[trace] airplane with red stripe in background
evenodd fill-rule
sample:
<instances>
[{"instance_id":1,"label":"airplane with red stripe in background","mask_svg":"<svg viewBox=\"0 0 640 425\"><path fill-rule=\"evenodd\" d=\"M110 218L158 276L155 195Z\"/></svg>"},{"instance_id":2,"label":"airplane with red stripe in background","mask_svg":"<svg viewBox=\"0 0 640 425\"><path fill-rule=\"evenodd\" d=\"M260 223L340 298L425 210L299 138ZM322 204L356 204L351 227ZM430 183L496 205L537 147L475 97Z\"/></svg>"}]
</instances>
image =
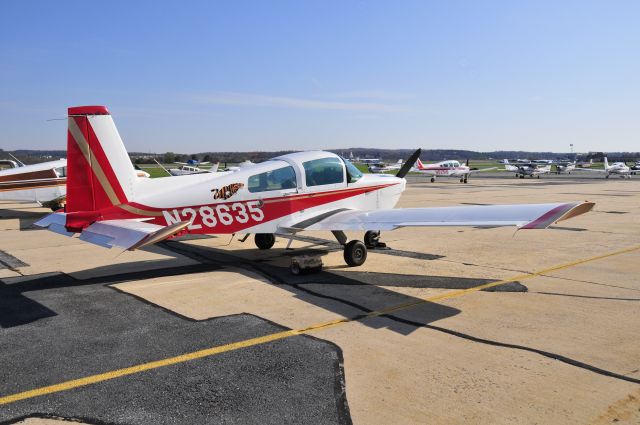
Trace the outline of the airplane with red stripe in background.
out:
<instances>
[{"instance_id":1,"label":"airplane with red stripe in background","mask_svg":"<svg viewBox=\"0 0 640 425\"><path fill-rule=\"evenodd\" d=\"M67 236L79 235L80 240L106 247L133 250L185 233L204 234L253 234L258 249L272 248L276 236L285 237L304 231L331 231L344 248L344 259L349 266L361 266L367 258L367 245L376 245L381 230L418 226L516 226L522 229L543 229L556 222L585 213L594 206L592 202L394 209L406 185L405 176L421 153L416 151L395 176L363 174L347 160L335 154L322 151L300 152L279 156L264 162L246 166L234 171L188 175L177 178L144 179L137 176L109 111L103 105L68 108L68 159L67 202L64 212L56 212L41 219L36 225ZM348 240L345 231L366 231L364 241Z\"/></svg>"},{"instance_id":2,"label":"airplane with red stripe in background","mask_svg":"<svg viewBox=\"0 0 640 425\"><path fill-rule=\"evenodd\" d=\"M460 162L455 160L446 160L431 164L423 164L419 157L413 170L411 170L431 177L430 180L433 184L436 180L436 177L455 177L460 179L460 183L467 183L469 175L474 173L493 170L498 167L494 167L481 169L472 169L469 165L469 160L466 161L466 164L460 164Z\"/></svg>"}]
</instances>

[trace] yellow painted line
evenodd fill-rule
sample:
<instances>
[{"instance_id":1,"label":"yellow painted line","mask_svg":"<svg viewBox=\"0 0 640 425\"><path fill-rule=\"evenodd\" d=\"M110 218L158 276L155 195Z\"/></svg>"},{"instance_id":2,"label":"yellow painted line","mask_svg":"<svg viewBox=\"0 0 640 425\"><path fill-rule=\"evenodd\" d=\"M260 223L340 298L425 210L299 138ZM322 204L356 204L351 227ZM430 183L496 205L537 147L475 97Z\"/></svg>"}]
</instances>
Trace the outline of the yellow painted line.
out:
<instances>
[{"instance_id":1,"label":"yellow painted line","mask_svg":"<svg viewBox=\"0 0 640 425\"><path fill-rule=\"evenodd\" d=\"M366 318L382 316L429 302L435 302L453 298L511 282L525 280L582 264L640 250L640 245L556 266L535 272L527 273L512 277L507 279L480 285L468 289L453 291L421 299L373 312L353 318L344 318L317 324L304 328L284 331L223 345L213 347L173 357L106 372L14 394L0 397L0 405L72 389L151 370L172 365L271 342L332 327Z\"/></svg>"}]
</instances>

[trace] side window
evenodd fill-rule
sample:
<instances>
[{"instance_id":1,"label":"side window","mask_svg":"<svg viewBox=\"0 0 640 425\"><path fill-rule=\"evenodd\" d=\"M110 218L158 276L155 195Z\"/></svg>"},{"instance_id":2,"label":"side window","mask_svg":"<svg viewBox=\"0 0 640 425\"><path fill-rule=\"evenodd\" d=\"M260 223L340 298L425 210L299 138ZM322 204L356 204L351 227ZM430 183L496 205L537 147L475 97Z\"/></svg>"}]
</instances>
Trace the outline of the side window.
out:
<instances>
[{"instance_id":1,"label":"side window","mask_svg":"<svg viewBox=\"0 0 640 425\"><path fill-rule=\"evenodd\" d=\"M55 173L56 173L58 177L66 177L66 167L60 167L55 169Z\"/></svg>"},{"instance_id":2,"label":"side window","mask_svg":"<svg viewBox=\"0 0 640 425\"><path fill-rule=\"evenodd\" d=\"M248 190L253 193L258 192L278 190L288 189L292 189L296 188L296 181L295 170L290 165L285 167L250 176L248 180Z\"/></svg>"},{"instance_id":3,"label":"side window","mask_svg":"<svg viewBox=\"0 0 640 425\"><path fill-rule=\"evenodd\" d=\"M342 163L340 159L335 157L330 158L325 158L304 162L303 165L305 172L307 186L315 186L332 184L343 183L344 181L344 171Z\"/></svg>"}]
</instances>

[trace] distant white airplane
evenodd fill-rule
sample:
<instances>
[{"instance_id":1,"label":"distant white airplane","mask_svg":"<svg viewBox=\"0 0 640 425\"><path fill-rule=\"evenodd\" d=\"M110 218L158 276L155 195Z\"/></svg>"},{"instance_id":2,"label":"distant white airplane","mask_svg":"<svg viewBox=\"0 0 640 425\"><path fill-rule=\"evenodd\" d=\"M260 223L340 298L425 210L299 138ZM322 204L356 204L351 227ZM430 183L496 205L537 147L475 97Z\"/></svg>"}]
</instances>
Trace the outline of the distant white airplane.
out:
<instances>
[{"instance_id":1,"label":"distant white airplane","mask_svg":"<svg viewBox=\"0 0 640 425\"><path fill-rule=\"evenodd\" d=\"M460 178L460 183L467 183L470 174L480 172L492 170L496 169L497 167L486 168L482 169L470 169L468 159L465 165L459 163L461 162L454 160L447 160L431 164L423 164L419 158L418 159L415 168L412 170L431 177L430 181L435 183L436 177L453 177Z\"/></svg>"},{"instance_id":2,"label":"distant white airplane","mask_svg":"<svg viewBox=\"0 0 640 425\"><path fill-rule=\"evenodd\" d=\"M284 155L219 176L199 174L167 179L138 179L109 111L103 106L69 107L67 148L69 160L69 194L65 211L51 214L38 221L36 225L66 236L79 235L79 240L109 248L115 247L132 250L156 243L181 233L214 234L255 234L256 247L269 250L274 244L276 235L287 238L303 231L330 231L344 248L344 260L350 266L361 266L367 258L367 245L359 240L348 240L345 231L366 231L364 241L376 242L380 230L392 230L403 227L456 226L516 226L520 229L544 229L557 222L588 212L595 205L591 202L448 207L394 208L406 186L405 176L420 154L420 150L415 151L395 176L384 174L363 174L347 160L333 153L322 151L300 152Z\"/></svg>"},{"instance_id":3,"label":"distant white airplane","mask_svg":"<svg viewBox=\"0 0 640 425\"><path fill-rule=\"evenodd\" d=\"M607 179L612 175L617 175L621 178L625 178L630 179L630 175L632 174L632 169L623 162L616 162L611 165L609 165L607 157L604 157L604 169L585 168L587 169L578 169L578 170L604 173Z\"/></svg>"},{"instance_id":4,"label":"distant white airplane","mask_svg":"<svg viewBox=\"0 0 640 425\"><path fill-rule=\"evenodd\" d=\"M214 164L210 169L201 169L196 166L188 165L185 163L175 162L178 164L183 164L180 168L171 168L167 169L158 161L155 159L153 160L167 173L172 176L178 176L194 174L211 173L215 173L218 169L219 163Z\"/></svg>"},{"instance_id":5,"label":"distant white airplane","mask_svg":"<svg viewBox=\"0 0 640 425\"><path fill-rule=\"evenodd\" d=\"M576 167L576 163L575 162L567 161L560 161L556 163L556 174L565 174L563 173L570 174L572 170L573 171L574 171Z\"/></svg>"},{"instance_id":6,"label":"distant white airplane","mask_svg":"<svg viewBox=\"0 0 640 425\"><path fill-rule=\"evenodd\" d=\"M582 168L588 168L592 167L593 163L593 159L590 159L588 162L584 161L577 162L576 165L577 167Z\"/></svg>"},{"instance_id":7,"label":"distant white airplane","mask_svg":"<svg viewBox=\"0 0 640 425\"><path fill-rule=\"evenodd\" d=\"M515 177L523 179L527 176L540 178L540 175L547 174L551 172L551 165L541 166L537 164L529 163L525 163L511 164L507 161L504 166L507 171L515 172Z\"/></svg>"},{"instance_id":8,"label":"distant white airplane","mask_svg":"<svg viewBox=\"0 0 640 425\"><path fill-rule=\"evenodd\" d=\"M381 163L373 164L368 167L369 171L373 173L380 173L388 171L398 170L402 167L403 163L403 159L399 159L395 164L389 164Z\"/></svg>"}]
</instances>

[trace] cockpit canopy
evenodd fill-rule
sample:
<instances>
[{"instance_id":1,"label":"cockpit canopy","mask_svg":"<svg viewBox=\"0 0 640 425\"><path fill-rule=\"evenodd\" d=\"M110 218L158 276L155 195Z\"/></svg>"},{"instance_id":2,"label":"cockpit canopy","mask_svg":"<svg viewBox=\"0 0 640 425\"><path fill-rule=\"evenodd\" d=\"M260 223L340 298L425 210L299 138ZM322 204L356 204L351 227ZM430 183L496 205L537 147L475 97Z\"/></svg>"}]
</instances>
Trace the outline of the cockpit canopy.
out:
<instances>
[{"instance_id":1,"label":"cockpit canopy","mask_svg":"<svg viewBox=\"0 0 640 425\"><path fill-rule=\"evenodd\" d=\"M305 186L309 188L328 185L344 185L358 181L364 175L351 162L339 156L329 152L300 152L281 156L254 166L258 168L255 174L249 176L247 186L248 192L259 192L294 189Z\"/></svg>"}]
</instances>

